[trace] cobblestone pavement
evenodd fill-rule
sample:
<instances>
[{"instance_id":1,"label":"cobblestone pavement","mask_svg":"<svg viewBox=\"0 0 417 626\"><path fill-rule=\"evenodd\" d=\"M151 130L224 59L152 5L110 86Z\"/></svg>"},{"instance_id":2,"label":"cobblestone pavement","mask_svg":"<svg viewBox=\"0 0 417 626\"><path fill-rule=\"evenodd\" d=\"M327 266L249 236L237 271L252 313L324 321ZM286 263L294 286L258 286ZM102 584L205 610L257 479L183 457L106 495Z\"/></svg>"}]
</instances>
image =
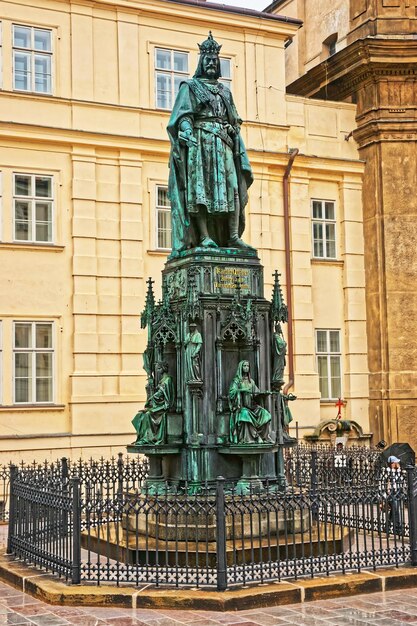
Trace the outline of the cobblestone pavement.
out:
<instances>
[{"instance_id":1,"label":"cobblestone pavement","mask_svg":"<svg viewBox=\"0 0 417 626\"><path fill-rule=\"evenodd\" d=\"M353 596L346 598L318 601L302 604L225 613L196 611L183 611L76 607L75 608L52 606L39 601L0 582L0 625L75 626L186 626L260 626L289 625L306 626L355 625L393 626L417 624L417 589Z\"/></svg>"}]
</instances>

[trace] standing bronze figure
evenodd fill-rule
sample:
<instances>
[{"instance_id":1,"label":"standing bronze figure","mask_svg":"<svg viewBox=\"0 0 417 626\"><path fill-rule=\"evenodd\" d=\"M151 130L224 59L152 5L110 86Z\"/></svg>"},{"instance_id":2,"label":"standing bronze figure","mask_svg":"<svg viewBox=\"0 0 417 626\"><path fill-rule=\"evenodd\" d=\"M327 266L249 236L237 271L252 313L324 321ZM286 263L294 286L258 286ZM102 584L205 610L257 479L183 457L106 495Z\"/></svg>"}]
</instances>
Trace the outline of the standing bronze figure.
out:
<instances>
[{"instance_id":1,"label":"standing bronze figure","mask_svg":"<svg viewBox=\"0 0 417 626\"><path fill-rule=\"evenodd\" d=\"M195 323L191 322L189 325L189 331L186 336L184 341L185 349L185 382L194 381L201 381L201 363L200 361L201 357L200 353L203 342L202 337Z\"/></svg>"},{"instance_id":2,"label":"standing bronze figure","mask_svg":"<svg viewBox=\"0 0 417 626\"><path fill-rule=\"evenodd\" d=\"M196 73L192 79L181 83L167 129L171 143L170 170L168 194L171 202L172 220L172 259L185 249L200 246L206 248L228 247L245 249L250 247L240 239L246 225L244 210L248 200L247 188L253 183L252 171L240 133L241 120L236 110L230 90L218 81L221 75L219 54L221 46L214 40L210 31L209 38L200 45L200 58Z\"/></svg>"}]
</instances>

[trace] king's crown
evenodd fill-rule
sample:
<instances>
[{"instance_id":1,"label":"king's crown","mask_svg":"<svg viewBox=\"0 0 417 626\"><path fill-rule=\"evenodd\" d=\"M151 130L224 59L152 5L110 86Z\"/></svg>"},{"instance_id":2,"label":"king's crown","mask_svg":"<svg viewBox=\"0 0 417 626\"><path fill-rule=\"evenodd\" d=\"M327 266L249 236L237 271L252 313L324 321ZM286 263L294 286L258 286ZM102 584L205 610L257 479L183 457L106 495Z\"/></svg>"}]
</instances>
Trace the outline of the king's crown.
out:
<instances>
[{"instance_id":1,"label":"king's crown","mask_svg":"<svg viewBox=\"0 0 417 626\"><path fill-rule=\"evenodd\" d=\"M222 46L217 43L214 39L211 31L209 31L209 35L207 39L202 44L198 44L200 50L200 54L205 54L209 53L219 54L220 50Z\"/></svg>"}]
</instances>

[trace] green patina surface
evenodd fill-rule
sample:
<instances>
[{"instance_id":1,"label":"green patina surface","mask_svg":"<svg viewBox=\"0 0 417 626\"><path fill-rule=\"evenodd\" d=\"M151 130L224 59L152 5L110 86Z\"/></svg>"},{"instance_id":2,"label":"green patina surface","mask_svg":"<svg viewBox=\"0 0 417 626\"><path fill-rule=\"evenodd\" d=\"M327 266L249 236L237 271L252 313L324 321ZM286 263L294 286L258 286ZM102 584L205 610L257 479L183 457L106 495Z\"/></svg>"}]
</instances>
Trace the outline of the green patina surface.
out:
<instances>
[{"instance_id":1,"label":"green patina surface","mask_svg":"<svg viewBox=\"0 0 417 626\"><path fill-rule=\"evenodd\" d=\"M243 241L248 190L253 180L247 154L240 135L240 121L230 91L220 83L219 44L210 37L200 45L200 60L194 78L181 84L168 127L171 144L169 191L171 204L173 248L162 275L162 299L156 304L151 278L140 325L148 330L148 341L144 356L144 368L147 374L147 402L132 420L138 437L128 448L148 456L151 467L147 487L151 492L182 486L191 493L197 493L207 481L212 486L220 475L233 482L242 493L262 490L265 481L276 480L278 487L285 486L282 446L292 444L286 430L292 417L287 403L296 397L283 394L286 347L282 326L289 318L279 282L279 274L275 271L272 303L264 298L263 271L256 250Z\"/></svg>"}]
</instances>

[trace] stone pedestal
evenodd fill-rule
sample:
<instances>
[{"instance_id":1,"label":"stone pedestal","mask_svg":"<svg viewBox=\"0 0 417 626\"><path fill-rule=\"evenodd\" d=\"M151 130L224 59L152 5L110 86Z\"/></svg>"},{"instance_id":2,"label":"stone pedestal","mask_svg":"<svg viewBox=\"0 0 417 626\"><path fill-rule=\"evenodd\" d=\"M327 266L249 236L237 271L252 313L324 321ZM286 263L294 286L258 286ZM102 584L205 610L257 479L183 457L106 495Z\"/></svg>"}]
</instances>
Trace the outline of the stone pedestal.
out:
<instances>
[{"instance_id":1,"label":"stone pedestal","mask_svg":"<svg viewBox=\"0 0 417 626\"><path fill-rule=\"evenodd\" d=\"M262 490L265 481L277 480L277 467L276 458L280 448L275 445L261 445L255 450L245 445L231 446L230 435L230 412L228 396L230 386L240 361L247 360L250 365L250 375L261 391L271 390L272 352L272 329L279 313L263 296L263 270L255 250L197 248L182 253L179 257L167 261L163 274L163 290L161 303L155 306L153 291L148 292L146 308L149 333L147 357L152 369L159 360L168 362L168 372L173 378L176 397L175 410L167 414L167 441L153 449L136 443L129 447L129 452L143 453L150 458L152 469L157 467L157 457L161 456L155 476L149 477L148 486L157 489L165 480L177 488L186 487L189 493L197 493L206 483L213 486L218 476L222 476L228 481L238 482L242 493ZM187 337L190 322L195 323L202 339L202 346L199 355L199 379L189 378L189 366L186 359ZM277 440L278 418L275 405L267 395L264 408L271 413L270 433L273 442ZM277 282L276 291L281 291Z\"/></svg>"}]
</instances>

